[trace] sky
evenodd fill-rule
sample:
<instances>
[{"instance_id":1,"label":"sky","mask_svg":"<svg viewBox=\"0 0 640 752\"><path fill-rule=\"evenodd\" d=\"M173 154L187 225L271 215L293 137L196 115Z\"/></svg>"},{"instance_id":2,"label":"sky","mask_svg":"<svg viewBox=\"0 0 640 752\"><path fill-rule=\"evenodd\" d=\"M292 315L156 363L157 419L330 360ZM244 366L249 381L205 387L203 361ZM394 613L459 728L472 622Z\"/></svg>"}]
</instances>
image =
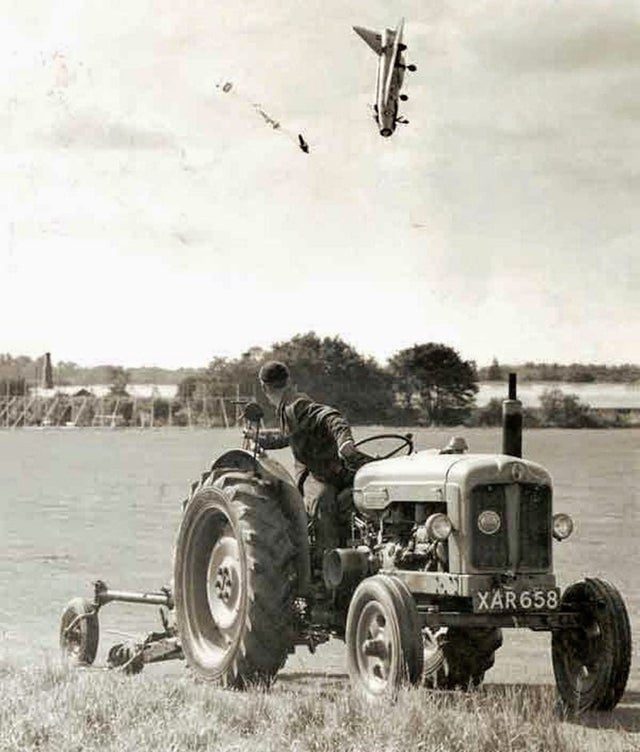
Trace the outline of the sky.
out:
<instances>
[{"instance_id":1,"label":"sky","mask_svg":"<svg viewBox=\"0 0 640 752\"><path fill-rule=\"evenodd\" d=\"M640 127L640 5L634 0L569 0L361 0L238 0L232 3L131 0L126 3L71 0L0 0L4 24L0 36L0 319L0 351L93 364L204 366L215 356L236 357L252 346L266 346L305 331L340 337L381 362L402 348L429 341L446 343L480 365L531 361L640 363ZM371 115L377 59L350 27L392 28L404 16L407 59L419 69L406 77L405 124L389 139L380 138ZM257 103L284 127L274 132L251 105ZM294 143L300 131L312 151L305 156ZM215 85L229 81L234 85L227 95Z\"/></svg>"}]
</instances>

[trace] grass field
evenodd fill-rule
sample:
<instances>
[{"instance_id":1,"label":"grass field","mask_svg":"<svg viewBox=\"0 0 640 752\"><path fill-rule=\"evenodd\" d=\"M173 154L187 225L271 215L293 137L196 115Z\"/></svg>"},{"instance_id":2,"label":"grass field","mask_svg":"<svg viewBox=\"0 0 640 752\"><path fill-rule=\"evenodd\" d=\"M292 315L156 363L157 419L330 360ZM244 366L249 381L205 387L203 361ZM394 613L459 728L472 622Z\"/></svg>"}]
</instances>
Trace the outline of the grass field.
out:
<instances>
[{"instance_id":1,"label":"grass field","mask_svg":"<svg viewBox=\"0 0 640 752\"><path fill-rule=\"evenodd\" d=\"M509 629L484 688L469 695L406 691L394 707L373 710L349 694L342 643L333 641L311 656L299 648L270 692L229 693L193 681L181 663L150 667L137 678L96 670L71 671L57 665L57 626L62 606L73 596L90 594L89 582L99 577L120 589L156 589L169 581L172 542L186 488L222 449L238 442L237 430L132 431L0 432L0 693L0 751L9 750L259 750L497 750L640 750L640 676L635 645L630 681L622 702L614 712L570 722L557 716L547 634ZM640 531L637 490L640 486L639 431L544 431L525 434L525 456L548 467L554 478L556 511L568 511L577 522L574 537L555 547L555 566L561 586L587 575L603 576L618 585L627 601L634 635L640 627ZM106 647L118 640L109 629L141 634L160 625L154 608L112 605L101 614L101 662ZM496 451L500 445L499 431L477 429L464 432L473 451ZM450 432L421 430L417 436L419 449L445 444ZM288 463L286 450L277 457ZM359 437L373 429L358 429Z\"/></svg>"},{"instance_id":2,"label":"grass field","mask_svg":"<svg viewBox=\"0 0 640 752\"><path fill-rule=\"evenodd\" d=\"M515 752L529 750L537 752L625 752L639 748L640 711L637 695L626 699L637 705L621 706L615 712L574 720L563 718L557 710L552 687L495 685L469 693L441 693L412 690L402 691L396 703L372 706L352 695L343 678L319 675L303 681L298 676L279 681L271 691L228 692L199 683L188 677L128 677L115 672L70 670L56 664L14 668L5 662L1 667L3 701L0 711L0 751L35 750L42 752L139 752L146 749L179 752L206 750L328 752L333 750L403 752Z\"/></svg>"}]
</instances>

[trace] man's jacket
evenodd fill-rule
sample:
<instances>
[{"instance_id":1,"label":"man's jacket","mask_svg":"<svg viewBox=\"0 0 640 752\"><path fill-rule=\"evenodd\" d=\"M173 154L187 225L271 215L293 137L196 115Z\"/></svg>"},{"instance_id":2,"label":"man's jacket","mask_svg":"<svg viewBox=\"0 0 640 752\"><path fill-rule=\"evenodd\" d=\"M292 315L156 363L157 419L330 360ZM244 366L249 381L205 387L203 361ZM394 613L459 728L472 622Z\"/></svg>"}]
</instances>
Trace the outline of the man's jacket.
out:
<instances>
[{"instance_id":1,"label":"man's jacket","mask_svg":"<svg viewBox=\"0 0 640 752\"><path fill-rule=\"evenodd\" d=\"M351 481L353 473L347 469L338 454L338 450L346 441L353 441L350 426L338 410L314 401L305 394L299 393L285 396L276 411L280 434L265 434L259 442L265 449L276 449L290 446L296 461L296 483L300 479L306 469L319 480L339 486L347 485Z\"/></svg>"}]
</instances>

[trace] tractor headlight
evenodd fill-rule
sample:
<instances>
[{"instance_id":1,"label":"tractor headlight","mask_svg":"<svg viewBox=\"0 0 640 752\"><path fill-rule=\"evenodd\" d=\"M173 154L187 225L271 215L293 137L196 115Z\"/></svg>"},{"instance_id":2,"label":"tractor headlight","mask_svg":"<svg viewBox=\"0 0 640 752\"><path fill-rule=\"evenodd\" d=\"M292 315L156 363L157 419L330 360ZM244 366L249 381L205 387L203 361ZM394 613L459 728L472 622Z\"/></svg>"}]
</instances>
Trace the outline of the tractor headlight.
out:
<instances>
[{"instance_id":1,"label":"tractor headlight","mask_svg":"<svg viewBox=\"0 0 640 752\"><path fill-rule=\"evenodd\" d=\"M501 519L499 514L493 510L485 510L478 515L477 523L479 530L485 534L490 535L495 534L501 528Z\"/></svg>"},{"instance_id":2,"label":"tractor headlight","mask_svg":"<svg viewBox=\"0 0 640 752\"><path fill-rule=\"evenodd\" d=\"M558 513L553 516L553 537L557 540L563 540L569 537L573 531L574 525L570 516L563 513Z\"/></svg>"},{"instance_id":3,"label":"tractor headlight","mask_svg":"<svg viewBox=\"0 0 640 752\"><path fill-rule=\"evenodd\" d=\"M437 513L429 516L425 524L429 540L434 541L436 540L443 541L447 539L453 530L453 526L451 521L444 513Z\"/></svg>"}]
</instances>

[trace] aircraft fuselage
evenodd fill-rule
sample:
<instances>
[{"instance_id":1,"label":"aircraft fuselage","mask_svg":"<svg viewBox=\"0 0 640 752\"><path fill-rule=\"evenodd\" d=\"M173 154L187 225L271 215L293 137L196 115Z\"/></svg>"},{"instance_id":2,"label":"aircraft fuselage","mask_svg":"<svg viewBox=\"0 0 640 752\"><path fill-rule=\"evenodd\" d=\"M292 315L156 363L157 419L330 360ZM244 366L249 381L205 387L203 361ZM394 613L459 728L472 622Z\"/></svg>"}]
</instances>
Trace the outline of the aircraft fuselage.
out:
<instances>
[{"instance_id":1,"label":"aircraft fuselage","mask_svg":"<svg viewBox=\"0 0 640 752\"><path fill-rule=\"evenodd\" d=\"M398 122L407 122L398 118L398 103L404 78L404 73L407 68L403 53L406 47L402 42L404 20L401 20L396 30L386 29L381 33L357 26L353 27L356 32L376 54L378 58L374 111L380 134L384 137L392 136ZM409 70L415 70L415 66L409 66Z\"/></svg>"},{"instance_id":2,"label":"aircraft fuselage","mask_svg":"<svg viewBox=\"0 0 640 752\"><path fill-rule=\"evenodd\" d=\"M398 115L398 99L404 76L404 57L399 46L396 51L394 48L395 33L390 30L385 30L383 37L384 47L391 52L381 54L378 61L375 113L380 132L383 137L390 137L396 129L396 123Z\"/></svg>"}]
</instances>

